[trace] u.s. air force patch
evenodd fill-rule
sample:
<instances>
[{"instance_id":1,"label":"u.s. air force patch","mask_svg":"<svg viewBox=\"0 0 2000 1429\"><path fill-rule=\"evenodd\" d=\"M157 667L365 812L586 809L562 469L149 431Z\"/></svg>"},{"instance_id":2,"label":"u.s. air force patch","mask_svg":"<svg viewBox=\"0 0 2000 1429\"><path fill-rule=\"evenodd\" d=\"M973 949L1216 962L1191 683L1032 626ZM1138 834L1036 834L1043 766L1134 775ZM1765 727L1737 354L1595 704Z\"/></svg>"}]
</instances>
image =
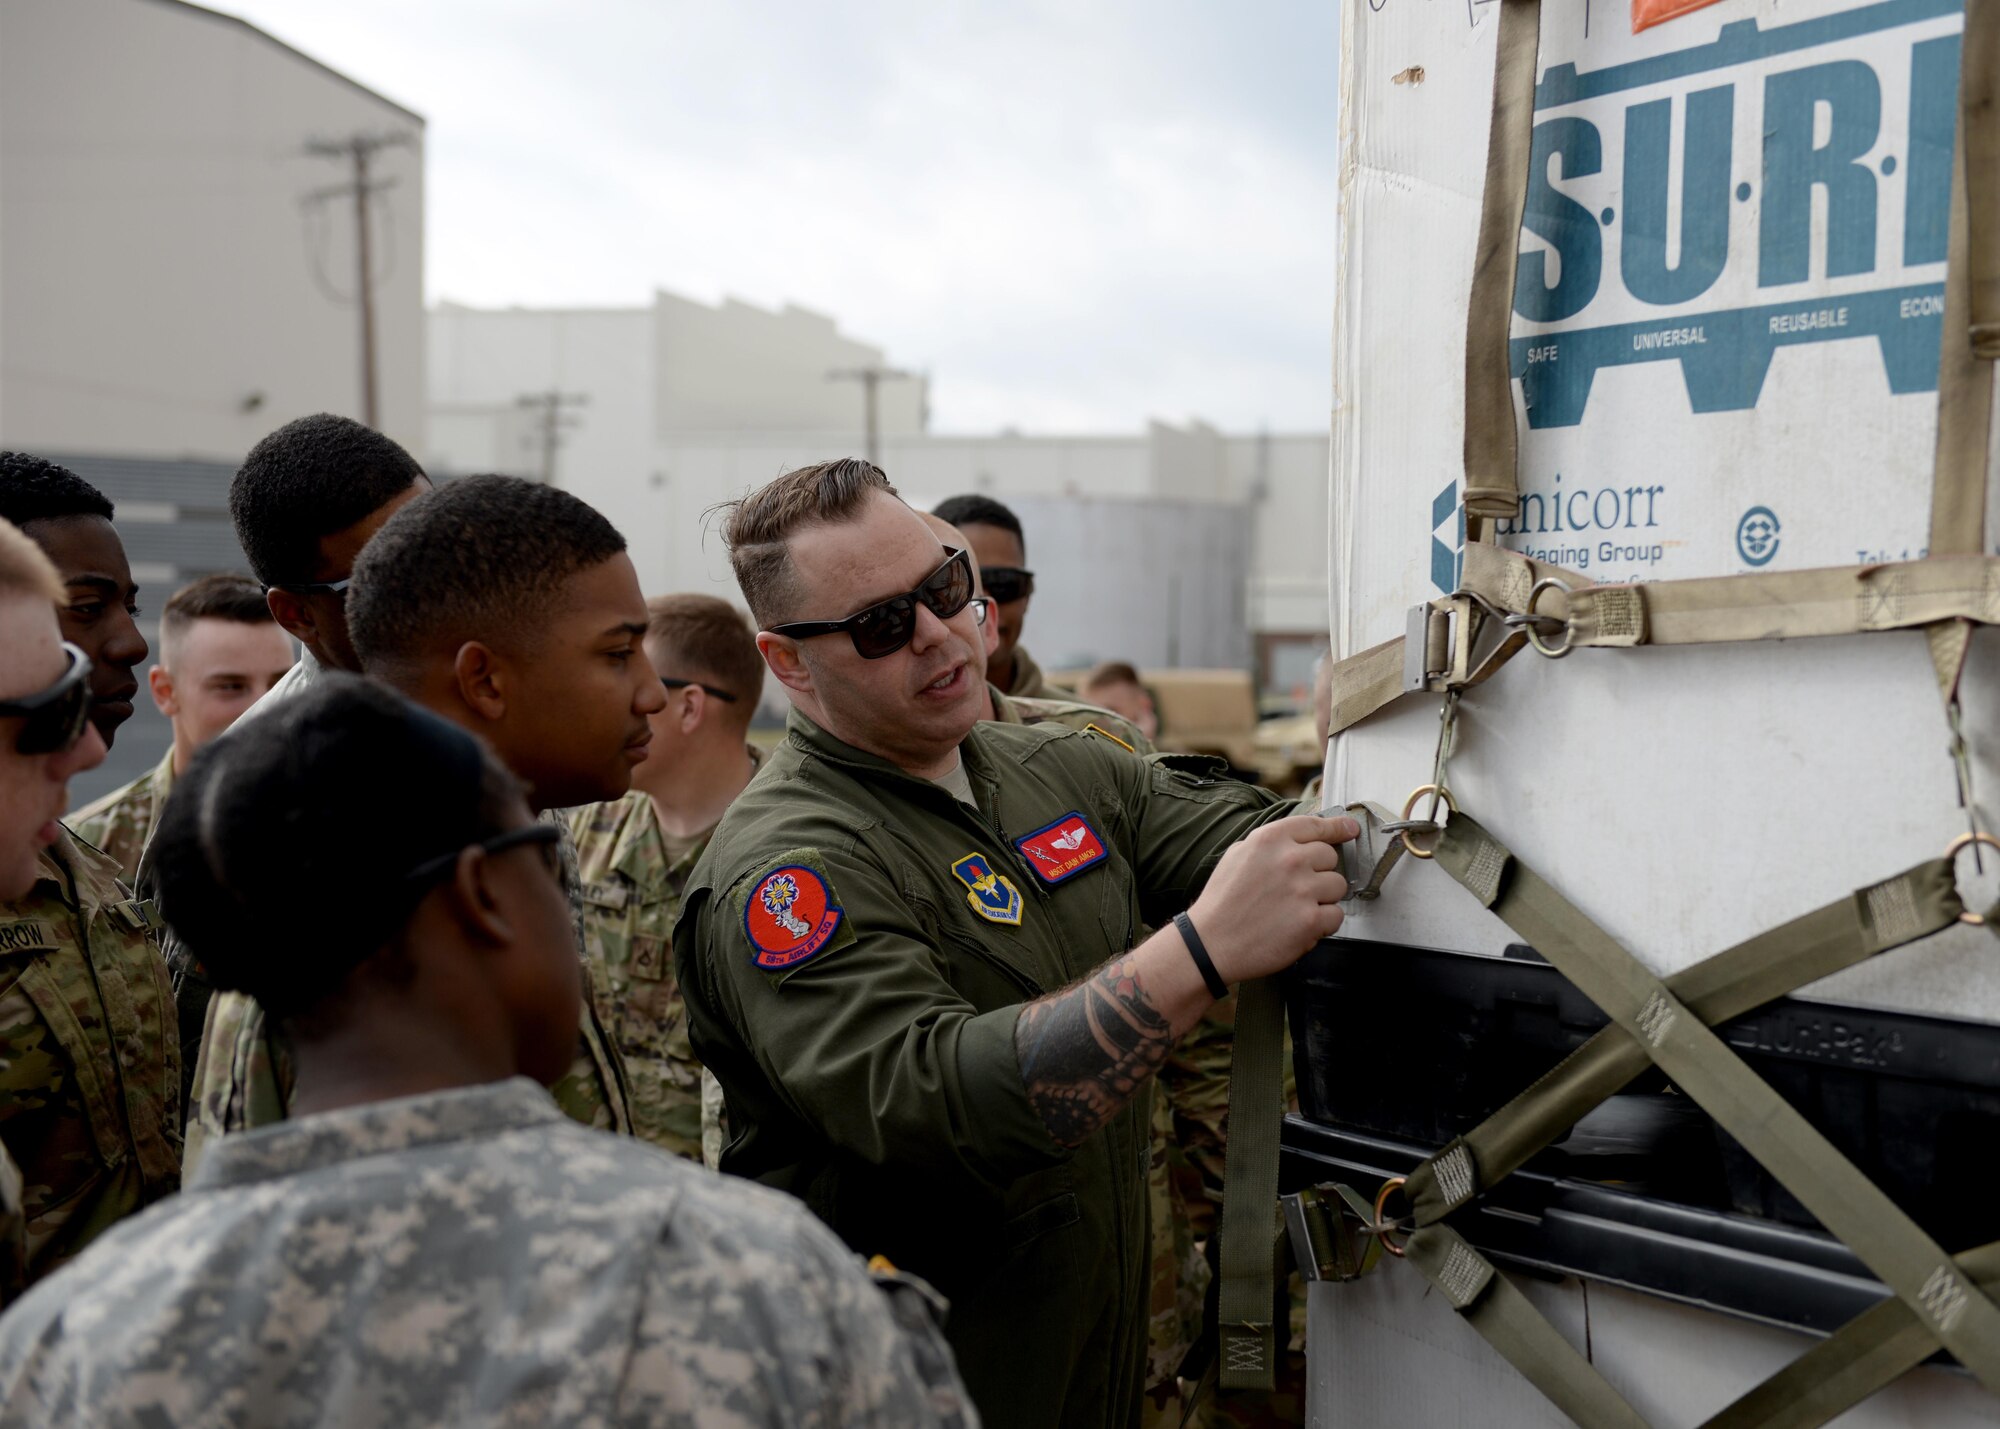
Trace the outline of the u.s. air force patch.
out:
<instances>
[{"instance_id":1,"label":"u.s. air force patch","mask_svg":"<svg viewBox=\"0 0 2000 1429\"><path fill-rule=\"evenodd\" d=\"M843 927L844 911L836 905L828 882L820 872L802 863L788 863L768 871L751 886L743 908L743 927L752 948L753 965L768 971L786 971L807 961L832 945Z\"/></svg>"},{"instance_id":2,"label":"u.s. air force patch","mask_svg":"<svg viewBox=\"0 0 2000 1429\"><path fill-rule=\"evenodd\" d=\"M953 873L968 889L967 900L974 912L987 921L1009 925L1019 925L1022 914L1022 896L1018 888L1004 875L993 869L984 855L975 853L957 860L951 867Z\"/></svg>"}]
</instances>

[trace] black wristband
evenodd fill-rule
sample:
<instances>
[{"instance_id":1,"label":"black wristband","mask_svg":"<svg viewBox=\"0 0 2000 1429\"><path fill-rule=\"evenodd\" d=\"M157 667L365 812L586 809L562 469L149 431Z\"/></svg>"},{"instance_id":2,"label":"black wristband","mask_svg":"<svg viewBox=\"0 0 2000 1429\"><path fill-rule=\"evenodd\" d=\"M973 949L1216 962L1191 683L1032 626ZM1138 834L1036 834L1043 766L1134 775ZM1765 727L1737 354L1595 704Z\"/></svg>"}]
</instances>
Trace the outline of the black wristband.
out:
<instances>
[{"instance_id":1,"label":"black wristband","mask_svg":"<svg viewBox=\"0 0 2000 1429\"><path fill-rule=\"evenodd\" d=\"M1174 922L1212 998L1219 1001L1228 996L1230 989L1219 973L1187 913L1183 912L1174 915Z\"/></svg>"}]
</instances>

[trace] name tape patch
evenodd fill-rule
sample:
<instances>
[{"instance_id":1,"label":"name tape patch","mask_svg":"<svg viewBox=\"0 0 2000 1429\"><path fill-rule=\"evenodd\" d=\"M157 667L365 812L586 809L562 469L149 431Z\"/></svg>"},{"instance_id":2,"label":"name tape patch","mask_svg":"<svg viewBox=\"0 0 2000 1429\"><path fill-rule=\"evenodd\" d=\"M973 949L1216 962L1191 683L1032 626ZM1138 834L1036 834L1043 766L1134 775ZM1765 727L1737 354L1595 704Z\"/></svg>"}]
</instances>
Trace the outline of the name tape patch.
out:
<instances>
[{"instance_id":1,"label":"name tape patch","mask_svg":"<svg viewBox=\"0 0 2000 1429\"><path fill-rule=\"evenodd\" d=\"M1080 812L1072 811L1047 826L1016 841L1016 846L1046 885L1058 884L1103 862L1107 856L1106 849L1094 828Z\"/></svg>"},{"instance_id":2,"label":"name tape patch","mask_svg":"<svg viewBox=\"0 0 2000 1429\"><path fill-rule=\"evenodd\" d=\"M58 947L52 926L46 919L25 919L0 922L0 954L27 952L54 952Z\"/></svg>"},{"instance_id":3,"label":"name tape patch","mask_svg":"<svg viewBox=\"0 0 2000 1429\"><path fill-rule=\"evenodd\" d=\"M818 872L802 865L786 865L767 873L753 888L744 906L744 930L754 950L753 963L761 969L776 971L796 967L825 949L842 926L843 910L833 903L828 883Z\"/></svg>"},{"instance_id":4,"label":"name tape patch","mask_svg":"<svg viewBox=\"0 0 2000 1429\"><path fill-rule=\"evenodd\" d=\"M968 888L967 900L974 912L987 921L1017 926L1021 921L1023 901L1019 889L1004 875L993 869L984 855L975 853L959 859L951 866L953 874Z\"/></svg>"}]
</instances>

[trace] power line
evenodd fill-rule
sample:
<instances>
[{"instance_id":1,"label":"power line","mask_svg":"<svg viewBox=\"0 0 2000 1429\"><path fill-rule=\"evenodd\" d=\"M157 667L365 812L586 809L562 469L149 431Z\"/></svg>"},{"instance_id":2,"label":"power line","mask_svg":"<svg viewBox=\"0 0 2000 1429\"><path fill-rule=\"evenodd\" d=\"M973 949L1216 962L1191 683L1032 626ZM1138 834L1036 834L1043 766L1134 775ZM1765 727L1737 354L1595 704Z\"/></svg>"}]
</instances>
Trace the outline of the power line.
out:
<instances>
[{"instance_id":1,"label":"power line","mask_svg":"<svg viewBox=\"0 0 2000 1429\"><path fill-rule=\"evenodd\" d=\"M546 391L519 395L515 400L515 407L536 413L533 419L536 429L529 441L539 444L541 456L541 482L554 485L556 473L556 454L562 443L562 432L577 425L581 418L567 413L564 409L586 406L589 401L587 394L565 392L552 388Z\"/></svg>"},{"instance_id":2,"label":"power line","mask_svg":"<svg viewBox=\"0 0 2000 1429\"><path fill-rule=\"evenodd\" d=\"M861 367L829 370L827 380L854 380L863 384L865 452L868 462L880 466L879 416L879 387L884 380L913 380L918 375L908 371L876 365Z\"/></svg>"},{"instance_id":3,"label":"power line","mask_svg":"<svg viewBox=\"0 0 2000 1429\"><path fill-rule=\"evenodd\" d=\"M352 196L356 223L356 297L360 320L361 394L363 423L372 428L379 427L379 410L372 250L373 226L370 210L372 196L393 186L396 180L371 178L371 166L376 155L386 149L414 144L414 136L406 131L379 133L357 132L338 139L308 141L307 154L350 164L352 176L349 182L319 190L307 196L307 202Z\"/></svg>"}]
</instances>

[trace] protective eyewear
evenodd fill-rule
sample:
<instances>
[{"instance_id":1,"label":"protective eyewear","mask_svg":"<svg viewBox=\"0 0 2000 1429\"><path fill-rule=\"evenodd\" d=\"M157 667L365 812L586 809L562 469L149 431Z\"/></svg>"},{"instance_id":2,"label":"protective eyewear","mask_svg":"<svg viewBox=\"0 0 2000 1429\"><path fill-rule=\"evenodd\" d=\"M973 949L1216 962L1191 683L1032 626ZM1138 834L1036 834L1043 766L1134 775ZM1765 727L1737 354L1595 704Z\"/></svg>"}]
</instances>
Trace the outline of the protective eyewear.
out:
<instances>
[{"instance_id":1,"label":"protective eyewear","mask_svg":"<svg viewBox=\"0 0 2000 1429\"><path fill-rule=\"evenodd\" d=\"M991 618L991 613L994 602L990 597L979 596L974 598L970 603L973 609L976 624L983 628Z\"/></svg>"},{"instance_id":2,"label":"protective eyewear","mask_svg":"<svg viewBox=\"0 0 2000 1429\"><path fill-rule=\"evenodd\" d=\"M738 697L732 693L698 681L678 678L660 677L662 685L670 690L685 688L699 688L712 697L730 703L737 702Z\"/></svg>"},{"instance_id":3,"label":"protective eyewear","mask_svg":"<svg viewBox=\"0 0 2000 1429\"><path fill-rule=\"evenodd\" d=\"M15 746L21 755L39 755L66 752L75 747L85 731L94 699L88 685L93 664L80 648L66 641L62 646L70 661L69 668L56 682L42 690L0 702L0 716L20 718L24 721L16 737Z\"/></svg>"},{"instance_id":4,"label":"protective eyewear","mask_svg":"<svg viewBox=\"0 0 2000 1429\"><path fill-rule=\"evenodd\" d=\"M864 659L882 659L906 647L914 636L920 603L943 621L959 615L974 598L974 580L971 560L967 551L950 550L946 560L911 592L894 596L837 621L795 622L772 627L770 633L800 639L841 632L849 633L857 653Z\"/></svg>"},{"instance_id":5,"label":"protective eyewear","mask_svg":"<svg viewBox=\"0 0 2000 1429\"><path fill-rule=\"evenodd\" d=\"M321 594L331 595L343 599L352 582L351 577L331 582L301 583L283 583L274 587L305 596Z\"/></svg>"},{"instance_id":6,"label":"protective eyewear","mask_svg":"<svg viewBox=\"0 0 2000 1429\"><path fill-rule=\"evenodd\" d=\"M534 822L474 844L490 856L524 845L539 845L551 849L561 841L562 831L551 824ZM411 889L423 888L436 881L455 866L464 850L460 848L421 863L404 876L404 884ZM561 870L558 856L551 852L544 852L543 859L552 876L561 882Z\"/></svg>"},{"instance_id":7,"label":"protective eyewear","mask_svg":"<svg viewBox=\"0 0 2000 1429\"><path fill-rule=\"evenodd\" d=\"M1028 598L1034 593L1034 573L1027 569L1011 567L991 567L981 566L981 581L987 593L997 602L1007 604Z\"/></svg>"}]
</instances>

